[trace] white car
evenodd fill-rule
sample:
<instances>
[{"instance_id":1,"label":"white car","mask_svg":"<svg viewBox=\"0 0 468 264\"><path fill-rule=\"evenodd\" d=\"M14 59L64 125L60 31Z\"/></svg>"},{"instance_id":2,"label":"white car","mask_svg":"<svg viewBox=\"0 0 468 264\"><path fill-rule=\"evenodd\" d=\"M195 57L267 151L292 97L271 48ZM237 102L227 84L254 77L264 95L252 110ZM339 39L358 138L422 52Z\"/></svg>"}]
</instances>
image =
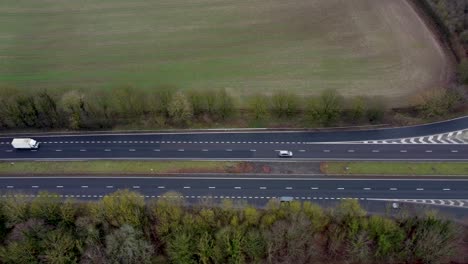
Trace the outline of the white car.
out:
<instances>
[{"instance_id":1,"label":"white car","mask_svg":"<svg viewBox=\"0 0 468 264\"><path fill-rule=\"evenodd\" d=\"M281 150L278 152L278 156L281 157L292 157L293 155L294 154L290 151L285 150Z\"/></svg>"}]
</instances>

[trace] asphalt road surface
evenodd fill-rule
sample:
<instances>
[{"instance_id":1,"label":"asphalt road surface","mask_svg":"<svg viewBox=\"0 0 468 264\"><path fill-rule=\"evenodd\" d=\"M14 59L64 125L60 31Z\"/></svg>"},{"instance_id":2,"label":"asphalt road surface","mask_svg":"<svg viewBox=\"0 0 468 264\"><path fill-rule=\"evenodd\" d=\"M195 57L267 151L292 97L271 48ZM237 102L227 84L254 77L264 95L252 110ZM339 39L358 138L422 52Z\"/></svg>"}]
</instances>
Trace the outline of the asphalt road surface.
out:
<instances>
[{"instance_id":1,"label":"asphalt road surface","mask_svg":"<svg viewBox=\"0 0 468 264\"><path fill-rule=\"evenodd\" d=\"M266 160L277 159L277 150L291 150L294 154L293 160L468 160L468 144L461 139L464 133L468 133L468 117L443 122L419 126L361 131L313 132L236 132L228 133L210 132L188 133L114 134L58 135L36 135L31 137L41 142L41 147L37 150L28 151L16 150L11 147L10 143L13 137L0 137L0 160L37 160L48 159L57 160L68 159L75 160L98 159L193 159L246 160ZM423 140L418 140L419 137L427 137L430 142L443 142L439 144L428 144ZM399 143L390 139L406 139Z\"/></svg>"},{"instance_id":2,"label":"asphalt road surface","mask_svg":"<svg viewBox=\"0 0 468 264\"><path fill-rule=\"evenodd\" d=\"M306 201L337 201L345 199L356 199L362 201L395 201L421 203L456 207L468 209L468 179L349 179L311 178L262 178L254 175L241 177L230 177L216 176L206 177L198 175L191 177L179 177L175 178L165 177L100 177L96 178L86 177L58 177L0 178L0 192L2 197L7 197L13 195L25 195L29 197L36 197L40 191L46 191L54 193L63 198L87 199L99 199L120 189L127 189L139 192L144 198L152 198L168 196L168 192L176 192L183 198L190 201L215 200L229 199L244 200L257 205L264 205L271 199L290 196L297 200Z\"/></svg>"}]
</instances>

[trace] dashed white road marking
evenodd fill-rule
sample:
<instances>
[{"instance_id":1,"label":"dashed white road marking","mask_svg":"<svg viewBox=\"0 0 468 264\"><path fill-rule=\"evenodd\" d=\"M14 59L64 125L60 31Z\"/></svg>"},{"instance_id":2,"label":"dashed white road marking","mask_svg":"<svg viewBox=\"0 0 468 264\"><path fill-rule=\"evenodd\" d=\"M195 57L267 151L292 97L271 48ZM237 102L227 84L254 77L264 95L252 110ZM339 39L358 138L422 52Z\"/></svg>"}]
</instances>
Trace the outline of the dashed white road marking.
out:
<instances>
[{"instance_id":1,"label":"dashed white road marking","mask_svg":"<svg viewBox=\"0 0 468 264\"><path fill-rule=\"evenodd\" d=\"M408 151L406 150L400 150L401 153L406 153Z\"/></svg>"},{"instance_id":2,"label":"dashed white road marking","mask_svg":"<svg viewBox=\"0 0 468 264\"><path fill-rule=\"evenodd\" d=\"M362 188L365 190L371 190L371 188L365 187L367 188Z\"/></svg>"},{"instance_id":3,"label":"dashed white road marking","mask_svg":"<svg viewBox=\"0 0 468 264\"><path fill-rule=\"evenodd\" d=\"M421 188L416 188L417 191L423 191L425 189Z\"/></svg>"},{"instance_id":4,"label":"dashed white road marking","mask_svg":"<svg viewBox=\"0 0 468 264\"><path fill-rule=\"evenodd\" d=\"M450 191L452 189L446 188L444 188L443 191Z\"/></svg>"},{"instance_id":5,"label":"dashed white road marking","mask_svg":"<svg viewBox=\"0 0 468 264\"><path fill-rule=\"evenodd\" d=\"M192 187L188 186L185 186L182 188L186 189L190 189Z\"/></svg>"},{"instance_id":6,"label":"dashed white road marking","mask_svg":"<svg viewBox=\"0 0 468 264\"><path fill-rule=\"evenodd\" d=\"M399 189L396 188L390 188L391 191L395 191Z\"/></svg>"},{"instance_id":7,"label":"dashed white road marking","mask_svg":"<svg viewBox=\"0 0 468 264\"><path fill-rule=\"evenodd\" d=\"M103 151L108 152L112 151L110 150L112 149L106 149Z\"/></svg>"},{"instance_id":8,"label":"dashed white road marking","mask_svg":"<svg viewBox=\"0 0 468 264\"><path fill-rule=\"evenodd\" d=\"M264 190L268 188L266 187L260 187L259 189L260 189Z\"/></svg>"},{"instance_id":9,"label":"dashed white road marking","mask_svg":"<svg viewBox=\"0 0 468 264\"><path fill-rule=\"evenodd\" d=\"M318 190L320 188L316 187L311 187L312 190Z\"/></svg>"},{"instance_id":10,"label":"dashed white road marking","mask_svg":"<svg viewBox=\"0 0 468 264\"><path fill-rule=\"evenodd\" d=\"M342 187L338 187L337 190L344 190L344 188Z\"/></svg>"},{"instance_id":11,"label":"dashed white road marking","mask_svg":"<svg viewBox=\"0 0 468 264\"><path fill-rule=\"evenodd\" d=\"M134 189L139 189L141 187L139 186L133 186Z\"/></svg>"},{"instance_id":12,"label":"dashed white road marking","mask_svg":"<svg viewBox=\"0 0 468 264\"><path fill-rule=\"evenodd\" d=\"M236 186L236 187L233 188L235 189L241 189L241 187L240 186Z\"/></svg>"},{"instance_id":13,"label":"dashed white road marking","mask_svg":"<svg viewBox=\"0 0 468 264\"><path fill-rule=\"evenodd\" d=\"M109 189L114 188L113 186L107 186L105 187Z\"/></svg>"},{"instance_id":14,"label":"dashed white road marking","mask_svg":"<svg viewBox=\"0 0 468 264\"><path fill-rule=\"evenodd\" d=\"M54 151L58 152L61 152L63 150L58 149Z\"/></svg>"},{"instance_id":15,"label":"dashed white road marking","mask_svg":"<svg viewBox=\"0 0 468 264\"><path fill-rule=\"evenodd\" d=\"M430 150L427 150L424 152L428 153L432 153L434 151Z\"/></svg>"},{"instance_id":16,"label":"dashed white road marking","mask_svg":"<svg viewBox=\"0 0 468 264\"><path fill-rule=\"evenodd\" d=\"M156 188L160 189L164 189L166 187L164 186L159 186Z\"/></svg>"},{"instance_id":17,"label":"dashed white road marking","mask_svg":"<svg viewBox=\"0 0 468 264\"><path fill-rule=\"evenodd\" d=\"M348 150L349 153L351 153L355 152L355 150Z\"/></svg>"},{"instance_id":18,"label":"dashed white road marking","mask_svg":"<svg viewBox=\"0 0 468 264\"><path fill-rule=\"evenodd\" d=\"M452 153L457 153L459 151L457 150L451 150Z\"/></svg>"},{"instance_id":19,"label":"dashed white road marking","mask_svg":"<svg viewBox=\"0 0 468 264\"><path fill-rule=\"evenodd\" d=\"M284 189L290 190L294 188L291 187L287 187Z\"/></svg>"},{"instance_id":20,"label":"dashed white road marking","mask_svg":"<svg viewBox=\"0 0 468 264\"><path fill-rule=\"evenodd\" d=\"M55 187L57 188L63 188L63 186L59 185L57 186Z\"/></svg>"},{"instance_id":21,"label":"dashed white road marking","mask_svg":"<svg viewBox=\"0 0 468 264\"><path fill-rule=\"evenodd\" d=\"M207 188L211 189L215 189L217 187L213 186L210 186Z\"/></svg>"},{"instance_id":22,"label":"dashed white road marking","mask_svg":"<svg viewBox=\"0 0 468 264\"><path fill-rule=\"evenodd\" d=\"M178 149L179 152L184 152L186 150L182 149Z\"/></svg>"},{"instance_id":23,"label":"dashed white road marking","mask_svg":"<svg viewBox=\"0 0 468 264\"><path fill-rule=\"evenodd\" d=\"M81 186L81 188L88 188L88 186Z\"/></svg>"},{"instance_id":24,"label":"dashed white road marking","mask_svg":"<svg viewBox=\"0 0 468 264\"><path fill-rule=\"evenodd\" d=\"M381 151L378 150L372 150L373 153L377 153Z\"/></svg>"},{"instance_id":25,"label":"dashed white road marking","mask_svg":"<svg viewBox=\"0 0 468 264\"><path fill-rule=\"evenodd\" d=\"M14 186L6 186L6 188L10 188L8 189L14 188Z\"/></svg>"},{"instance_id":26,"label":"dashed white road marking","mask_svg":"<svg viewBox=\"0 0 468 264\"><path fill-rule=\"evenodd\" d=\"M256 152L256 150L254 149L250 149L251 152Z\"/></svg>"},{"instance_id":27,"label":"dashed white road marking","mask_svg":"<svg viewBox=\"0 0 468 264\"><path fill-rule=\"evenodd\" d=\"M324 152L328 153L332 151L328 150L323 150L323 152Z\"/></svg>"},{"instance_id":28,"label":"dashed white road marking","mask_svg":"<svg viewBox=\"0 0 468 264\"><path fill-rule=\"evenodd\" d=\"M80 149L80 152L86 152L88 150L84 149Z\"/></svg>"},{"instance_id":29,"label":"dashed white road marking","mask_svg":"<svg viewBox=\"0 0 468 264\"><path fill-rule=\"evenodd\" d=\"M155 149L152 151L159 152L160 152L160 149Z\"/></svg>"},{"instance_id":30,"label":"dashed white road marking","mask_svg":"<svg viewBox=\"0 0 468 264\"><path fill-rule=\"evenodd\" d=\"M233 150L231 149L226 149L226 151L231 152Z\"/></svg>"},{"instance_id":31,"label":"dashed white road marking","mask_svg":"<svg viewBox=\"0 0 468 264\"><path fill-rule=\"evenodd\" d=\"M5 150L5 152L12 152L14 150Z\"/></svg>"},{"instance_id":32,"label":"dashed white road marking","mask_svg":"<svg viewBox=\"0 0 468 264\"><path fill-rule=\"evenodd\" d=\"M207 149L202 149L203 152L207 152L209 150Z\"/></svg>"},{"instance_id":33,"label":"dashed white road marking","mask_svg":"<svg viewBox=\"0 0 468 264\"><path fill-rule=\"evenodd\" d=\"M39 186L35 185L33 186L30 187L32 188L39 188Z\"/></svg>"},{"instance_id":34,"label":"dashed white road marking","mask_svg":"<svg viewBox=\"0 0 468 264\"><path fill-rule=\"evenodd\" d=\"M129 149L130 152L135 152L137 150L133 149Z\"/></svg>"}]
</instances>

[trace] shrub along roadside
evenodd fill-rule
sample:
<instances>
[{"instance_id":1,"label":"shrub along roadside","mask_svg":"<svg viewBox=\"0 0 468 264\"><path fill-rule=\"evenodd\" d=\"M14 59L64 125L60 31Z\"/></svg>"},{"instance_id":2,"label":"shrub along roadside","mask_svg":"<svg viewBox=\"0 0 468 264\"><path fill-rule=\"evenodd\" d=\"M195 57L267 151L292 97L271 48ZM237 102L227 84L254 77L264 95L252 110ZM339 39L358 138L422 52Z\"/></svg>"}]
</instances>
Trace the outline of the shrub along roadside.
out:
<instances>
[{"instance_id":1,"label":"shrub along roadside","mask_svg":"<svg viewBox=\"0 0 468 264\"><path fill-rule=\"evenodd\" d=\"M206 201L194 206L188 206L179 193L166 193L162 198L146 200L140 194L126 190L120 190L96 202L75 202L71 200L62 200L56 195L49 193L41 193L32 200L28 200L21 195L11 195L0 201L0 258L3 263L211 263L339 263L345 262L350 263L434 263L449 262L455 255L462 256L467 252L457 251L462 229L449 221L438 218L432 214L412 217L403 212L395 218L367 215L356 200L344 200L333 209L324 209L310 202L281 204L273 199L264 209L257 209L245 203L226 200L219 204Z\"/></svg>"},{"instance_id":2,"label":"shrub along roadside","mask_svg":"<svg viewBox=\"0 0 468 264\"><path fill-rule=\"evenodd\" d=\"M0 129L69 129L73 130L125 128L213 127L226 126L246 127L259 125L267 127L283 126L292 127L340 126L351 125L379 124L385 121L385 116L390 117L395 114L394 110L387 109L382 98L357 97L346 99L333 90L327 90L317 97L301 97L285 92L279 92L271 96L255 95L241 103L225 91L178 91L173 88L160 88L150 91L129 87L122 87L109 91L86 91L74 90L63 93L44 91L23 93L19 89L7 88L0 89ZM420 106L407 110L421 118L436 118L448 115L464 103L462 96L452 91L438 90L418 97L416 103Z\"/></svg>"}]
</instances>

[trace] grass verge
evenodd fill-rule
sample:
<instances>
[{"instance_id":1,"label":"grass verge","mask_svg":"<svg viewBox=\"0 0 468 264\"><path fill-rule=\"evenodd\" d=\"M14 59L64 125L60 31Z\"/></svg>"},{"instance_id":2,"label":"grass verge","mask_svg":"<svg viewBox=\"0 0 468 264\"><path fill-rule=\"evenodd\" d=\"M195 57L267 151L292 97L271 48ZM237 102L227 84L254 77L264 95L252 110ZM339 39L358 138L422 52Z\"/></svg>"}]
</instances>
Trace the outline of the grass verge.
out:
<instances>
[{"instance_id":1,"label":"grass verge","mask_svg":"<svg viewBox=\"0 0 468 264\"><path fill-rule=\"evenodd\" d=\"M363 175L431 175L468 175L468 162L427 162L423 163L419 162L323 162L321 165L321 172L325 174Z\"/></svg>"},{"instance_id":2,"label":"grass verge","mask_svg":"<svg viewBox=\"0 0 468 264\"><path fill-rule=\"evenodd\" d=\"M249 172L249 167L241 162L194 161L71 161L61 162L0 162L0 175L21 175L48 174L52 175L57 174L110 174L153 174L176 173L234 173Z\"/></svg>"}]
</instances>

